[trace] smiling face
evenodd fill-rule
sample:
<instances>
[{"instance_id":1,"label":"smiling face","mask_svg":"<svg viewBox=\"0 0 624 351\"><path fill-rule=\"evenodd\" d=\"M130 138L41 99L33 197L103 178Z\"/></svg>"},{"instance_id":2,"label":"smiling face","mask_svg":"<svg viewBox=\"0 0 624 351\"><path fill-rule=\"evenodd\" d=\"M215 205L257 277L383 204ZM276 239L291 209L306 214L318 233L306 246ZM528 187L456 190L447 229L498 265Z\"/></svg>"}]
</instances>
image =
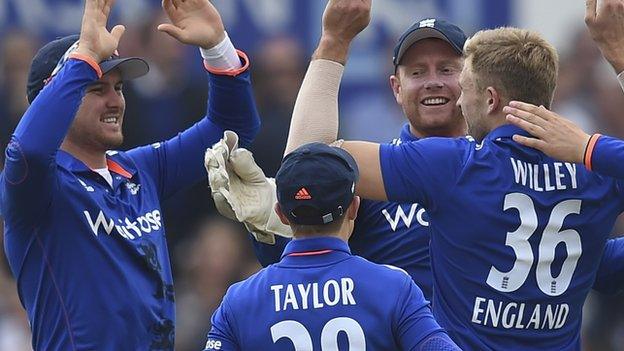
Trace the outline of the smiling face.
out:
<instances>
[{"instance_id":1,"label":"smiling face","mask_svg":"<svg viewBox=\"0 0 624 351\"><path fill-rule=\"evenodd\" d=\"M120 146L123 141L122 126L125 107L125 100L122 91L122 82L120 73L116 69L106 74L99 80L88 86L75 118L65 139L65 142L88 151L103 152Z\"/></svg>"},{"instance_id":2,"label":"smiling face","mask_svg":"<svg viewBox=\"0 0 624 351\"><path fill-rule=\"evenodd\" d=\"M396 75L391 76L390 80L396 100L402 107L403 111L410 123L412 133L419 137L436 136L457 136L464 135L466 126L460 110L456 104L460 91L458 81L463 59L448 43L440 39L431 38L421 40L415 43L405 52L397 69Z\"/></svg>"}]
</instances>

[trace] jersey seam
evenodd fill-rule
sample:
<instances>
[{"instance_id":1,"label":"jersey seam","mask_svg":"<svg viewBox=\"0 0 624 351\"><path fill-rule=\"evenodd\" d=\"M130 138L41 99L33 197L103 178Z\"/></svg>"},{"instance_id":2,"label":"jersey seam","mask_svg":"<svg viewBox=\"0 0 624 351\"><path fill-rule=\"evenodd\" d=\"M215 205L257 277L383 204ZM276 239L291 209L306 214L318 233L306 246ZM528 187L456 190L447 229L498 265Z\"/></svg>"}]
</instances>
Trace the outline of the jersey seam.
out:
<instances>
[{"instance_id":1,"label":"jersey seam","mask_svg":"<svg viewBox=\"0 0 624 351\"><path fill-rule=\"evenodd\" d=\"M42 256L45 263L46 269L50 275L53 284L57 295L60 301L61 309L62 309L65 321L67 327L71 345L73 351L77 351L75 344L73 333L71 325L65 304L61 294L52 270L52 266L49 261L42 242L39 237L38 233L38 229L34 230L34 235L37 242L42 251Z\"/></svg>"}]
</instances>

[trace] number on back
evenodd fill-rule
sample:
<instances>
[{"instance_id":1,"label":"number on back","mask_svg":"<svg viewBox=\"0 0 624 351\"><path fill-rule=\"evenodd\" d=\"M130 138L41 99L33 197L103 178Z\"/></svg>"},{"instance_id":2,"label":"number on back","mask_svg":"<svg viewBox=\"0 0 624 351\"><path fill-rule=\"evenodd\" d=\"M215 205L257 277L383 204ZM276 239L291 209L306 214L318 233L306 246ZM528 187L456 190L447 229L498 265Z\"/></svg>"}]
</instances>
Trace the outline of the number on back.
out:
<instances>
[{"instance_id":1,"label":"number on back","mask_svg":"<svg viewBox=\"0 0 624 351\"><path fill-rule=\"evenodd\" d=\"M550 296L558 296L564 293L568 288L582 251L580 235L575 229L560 230L565 219L569 214L580 214L581 200L566 200L559 203L553 208L539 244L536 277L540 290ZM533 201L528 195L520 193L510 193L505 196L504 203L504 211L515 209L519 212L520 225L516 231L507 233L505 244L513 249L516 259L512 268L507 272L501 272L492 265L487 280L487 284L498 291L507 292L513 292L520 288L525 282L529 274L534 261L533 251L528 240L534 233L538 226L538 220ZM567 255L558 277L553 277L551 273L551 266L555 258L555 250L559 243L565 244Z\"/></svg>"}]
</instances>

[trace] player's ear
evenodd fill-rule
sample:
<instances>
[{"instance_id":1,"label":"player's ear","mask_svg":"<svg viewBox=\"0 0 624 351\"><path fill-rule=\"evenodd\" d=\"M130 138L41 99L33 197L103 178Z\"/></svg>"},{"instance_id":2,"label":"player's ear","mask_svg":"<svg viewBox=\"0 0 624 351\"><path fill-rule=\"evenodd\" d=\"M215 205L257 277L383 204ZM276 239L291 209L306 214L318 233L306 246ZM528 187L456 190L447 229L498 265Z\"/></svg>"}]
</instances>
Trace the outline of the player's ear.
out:
<instances>
[{"instance_id":1,"label":"player's ear","mask_svg":"<svg viewBox=\"0 0 624 351\"><path fill-rule=\"evenodd\" d=\"M390 76L389 81L391 87L396 101L400 106L402 103L401 94L401 84L400 80L398 76L398 69L397 67L397 72L394 74Z\"/></svg>"},{"instance_id":2,"label":"player's ear","mask_svg":"<svg viewBox=\"0 0 624 351\"><path fill-rule=\"evenodd\" d=\"M501 97L498 91L494 87L490 86L486 88L487 109L487 113L490 114L497 113L499 109L502 109L501 102Z\"/></svg>"},{"instance_id":3,"label":"player's ear","mask_svg":"<svg viewBox=\"0 0 624 351\"><path fill-rule=\"evenodd\" d=\"M346 212L346 218L350 220L354 220L356 219L360 204L360 197L358 196L354 196L354 197Z\"/></svg>"},{"instance_id":4,"label":"player's ear","mask_svg":"<svg viewBox=\"0 0 624 351\"><path fill-rule=\"evenodd\" d=\"M274 208L275 213L277 214L281 222L286 225L290 225L290 223L288 219L284 213L283 212L279 204L279 203L276 202Z\"/></svg>"}]
</instances>

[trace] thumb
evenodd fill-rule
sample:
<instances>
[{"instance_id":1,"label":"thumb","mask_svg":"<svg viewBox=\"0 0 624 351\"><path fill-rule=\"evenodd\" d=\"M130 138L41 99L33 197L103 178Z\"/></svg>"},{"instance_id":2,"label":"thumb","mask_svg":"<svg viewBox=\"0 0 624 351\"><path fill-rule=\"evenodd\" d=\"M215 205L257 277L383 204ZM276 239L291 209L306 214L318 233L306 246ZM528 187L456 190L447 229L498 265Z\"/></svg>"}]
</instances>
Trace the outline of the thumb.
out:
<instances>
[{"instance_id":1,"label":"thumb","mask_svg":"<svg viewBox=\"0 0 624 351\"><path fill-rule=\"evenodd\" d=\"M174 24L165 23L167 24L162 24L158 25L157 29L162 32L166 33L174 38L179 41L182 41L183 31L179 28L173 25Z\"/></svg>"},{"instance_id":2,"label":"thumb","mask_svg":"<svg viewBox=\"0 0 624 351\"><path fill-rule=\"evenodd\" d=\"M256 163L251 152L248 149L240 148L233 151L229 159L232 169L244 182L261 183L266 181L265 175L261 168Z\"/></svg>"},{"instance_id":3,"label":"thumb","mask_svg":"<svg viewBox=\"0 0 624 351\"><path fill-rule=\"evenodd\" d=\"M125 31L125 26L121 25L117 25L111 29L111 34L116 38L117 42L119 42Z\"/></svg>"}]
</instances>

